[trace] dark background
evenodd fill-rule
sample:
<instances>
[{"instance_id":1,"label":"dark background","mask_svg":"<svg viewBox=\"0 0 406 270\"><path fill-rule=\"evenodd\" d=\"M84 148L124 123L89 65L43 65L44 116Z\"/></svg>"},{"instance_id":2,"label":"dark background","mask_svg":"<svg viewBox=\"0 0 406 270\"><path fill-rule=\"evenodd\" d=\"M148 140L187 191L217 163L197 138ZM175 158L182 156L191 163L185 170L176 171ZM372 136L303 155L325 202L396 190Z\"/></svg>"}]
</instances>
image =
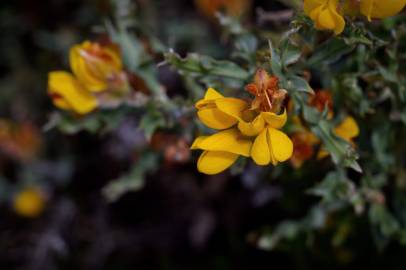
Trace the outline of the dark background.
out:
<instances>
[{"instance_id":1,"label":"dark background","mask_svg":"<svg viewBox=\"0 0 406 270\"><path fill-rule=\"evenodd\" d=\"M309 168L310 175L291 175L286 179L275 181L261 181L261 172L253 166L241 177L233 177L228 173L210 177L197 174L193 163L163 165L156 173L148 175L145 187L140 191L127 193L114 203L108 203L100 192L106 183L119 176L131 166L131 153L125 153L124 158L116 155L114 149L126 149L126 142L118 132L98 136L82 132L76 135L64 135L55 130L42 134L44 145L34 170L41 176L49 191L47 207L42 215L33 220L15 215L6 199L0 204L0 269L186 269L268 269L272 268L297 269L350 269L355 268L386 269L406 269L403 265L405 250L394 244L379 252L373 243L367 221L362 216L353 220L354 232L342 246L336 248L331 242L331 231L327 228L315 233L313 244L306 243L305 237L300 237L271 251L262 251L256 246L261 230L277 224L285 218L301 218L316 199L302 193L314 179L321 178L314 168ZM66 0L38 1L21 0L0 2L0 117L14 121L31 121L41 129L53 107L46 94L46 81L48 71L67 67L67 51L72 44L96 37L95 28L113 14L109 1L70 1ZM159 15L153 28L157 37L180 52L195 51L212 55L220 58L227 55L227 45L218 40L219 31L216 24L199 14L191 0L161 1L145 1L143 5L159 5ZM2 180L16 186L23 166L17 162L1 157ZM184 94L181 81L173 71L163 68L159 73L171 96ZM279 1L254 1L254 6L273 11L287 9ZM247 18L247 23L252 25L259 21L253 8ZM190 33L175 25L195 27L201 31ZM129 124L130 129L137 136L136 126ZM277 27L270 22L260 27Z\"/></svg>"}]
</instances>

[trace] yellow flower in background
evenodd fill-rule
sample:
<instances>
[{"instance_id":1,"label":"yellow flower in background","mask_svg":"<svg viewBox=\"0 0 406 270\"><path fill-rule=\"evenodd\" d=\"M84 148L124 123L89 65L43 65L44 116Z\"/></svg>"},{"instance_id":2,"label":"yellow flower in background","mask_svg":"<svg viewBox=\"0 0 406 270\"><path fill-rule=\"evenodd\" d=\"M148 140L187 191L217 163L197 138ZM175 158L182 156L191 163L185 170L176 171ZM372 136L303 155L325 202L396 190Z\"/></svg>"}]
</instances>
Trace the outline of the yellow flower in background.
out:
<instances>
[{"instance_id":1,"label":"yellow flower in background","mask_svg":"<svg viewBox=\"0 0 406 270\"><path fill-rule=\"evenodd\" d=\"M393 16L400 12L405 6L406 4L406 0L361 0L360 5L360 12L370 20L374 18L380 19Z\"/></svg>"},{"instance_id":2,"label":"yellow flower in background","mask_svg":"<svg viewBox=\"0 0 406 270\"><path fill-rule=\"evenodd\" d=\"M39 216L43 211L45 207L45 197L42 191L37 188L33 187L28 187L16 194L13 200L13 207L15 212L20 215L24 217L33 218Z\"/></svg>"},{"instance_id":3,"label":"yellow flower in background","mask_svg":"<svg viewBox=\"0 0 406 270\"><path fill-rule=\"evenodd\" d=\"M109 83L121 79L122 67L122 62L118 51L113 49L112 47L102 46L100 44L87 41L83 42L83 43L73 46L70 51L70 65L73 73L76 77L89 91L95 92L106 91L109 87Z\"/></svg>"},{"instance_id":4,"label":"yellow flower in background","mask_svg":"<svg viewBox=\"0 0 406 270\"><path fill-rule=\"evenodd\" d=\"M349 116L348 116L337 126L334 129L334 133L339 137L351 144L352 146L356 146L353 140L355 138L359 135L359 128L357 123L353 117ZM328 152L326 150L322 149L321 149L318 154L317 156L319 159L328 156Z\"/></svg>"},{"instance_id":5,"label":"yellow flower in background","mask_svg":"<svg viewBox=\"0 0 406 270\"><path fill-rule=\"evenodd\" d=\"M120 100L128 94L130 89L128 77L123 67L118 51L113 45L109 46L103 46L97 43L86 41L82 43L74 46L70 49L70 64L73 74L63 71L50 72L48 82L48 92L52 99L55 106L61 109L73 111L79 114L86 114L94 110L99 106L112 106L112 104L120 104Z\"/></svg>"},{"instance_id":6,"label":"yellow flower in background","mask_svg":"<svg viewBox=\"0 0 406 270\"><path fill-rule=\"evenodd\" d=\"M290 160L293 167L297 168L301 167L304 161L311 159L314 156L315 148L320 148L316 155L318 159L327 157L329 154L321 144L322 143L317 137L301 120L298 116L295 116L291 119L294 126L294 132L291 136L294 144L294 151ZM333 103L333 96L329 90L316 90L314 95L310 96L308 100L308 105L318 110L320 113L327 109L328 113L327 118L331 120L334 116ZM350 143L354 148L355 146L353 139L359 135L359 128L354 118L348 116L340 123L335 127L333 131L335 135Z\"/></svg>"},{"instance_id":7,"label":"yellow flower in background","mask_svg":"<svg viewBox=\"0 0 406 270\"><path fill-rule=\"evenodd\" d=\"M98 104L95 96L94 96L71 74L67 72L62 71L49 72L48 87L48 93L52 99L54 105L61 109L66 110L70 110L75 112L79 114L86 114L92 111L96 108Z\"/></svg>"},{"instance_id":8,"label":"yellow flower in background","mask_svg":"<svg viewBox=\"0 0 406 270\"><path fill-rule=\"evenodd\" d=\"M267 165L271 163L275 165L279 162L285 161L291 157L293 152L293 143L286 134L279 130L285 125L287 117L286 109L280 115L271 111L271 108L279 109L281 103L281 98L285 96L285 90L281 89L276 89L275 80L269 80L267 73L265 76L264 70L259 70L257 73L261 74L261 79L258 83L259 88L255 88L256 99L250 103L244 100L229 97L225 97L212 88L208 89L203 99L196 102L197 114L200 120L207 126L221 131L209 136L201 136L196 138L191 148L192 150L199 149L203 151L198 161L197 167L200 172L207 174L217 174L227 169L236 161L239 156L251 157L257 165ZM267 102L267 107L260 102ZM252 84L250 90L254 90ZM272 106L277 103L279 106Z\"/></svg>"},{"instance_id":9,"label":"yellow flower in background","mask_svg":"<svg viewBox=\"0 0 406 270\"><path fill-rule=\"evenodd\" d=\"M359 129L358 125L353 117L347 116L334 130L335 134L339 137L352 144L354 144L353 139L359 135Z\"/></svg>"},{"instance_id":10,"label":"yellow flower in background","mask_svg":"<svg viewBox=\"0 0 406 270\"><path fill-rule=\"evenodd\" d=\"M345 21L343 15L355 16L361 13L363 15L367 17L369 21L374 18L379 19L390 17L395 15L401 11L406 5L406 0L346 0L342 1L336 0L304 0L304 13L312 19L317 29L324 30L330 30L334 31L336 35L341 33L344 29L345 25Z\"/></svg>"},{"instance_id":11,"label":"yellow flower in background","mask_svg":"<svg viewBox=\"0 0 406 270\"><path fill-rule=\"evenodd\" d=\"M333 31L337 35L341 33L344 29L345 25L345 21L342 15L339 10L339 0L304 0L304 10L305 14L311 18L314 22L317 29L324 30L329 30Z\"/></svg>"}]
</instances>

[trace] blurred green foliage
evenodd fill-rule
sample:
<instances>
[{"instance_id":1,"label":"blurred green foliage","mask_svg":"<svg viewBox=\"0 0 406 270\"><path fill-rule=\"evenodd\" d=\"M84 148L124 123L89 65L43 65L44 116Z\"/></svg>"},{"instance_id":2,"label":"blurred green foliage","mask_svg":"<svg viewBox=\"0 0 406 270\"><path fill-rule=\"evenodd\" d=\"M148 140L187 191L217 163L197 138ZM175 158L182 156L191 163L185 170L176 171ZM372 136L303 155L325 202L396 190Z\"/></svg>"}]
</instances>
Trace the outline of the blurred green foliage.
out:
<instances>
[{"instance_id":1,"label":"blurred green foliage","mask_svg":"<svg viewBox=\"0 0 406 270\"><path fill-rule=\"evenodd\" d=\"M260 23L254 10L245 18L231 18L219 13L215 21L199 16L191 2L184 8L185 1L116 1L77 2L74 15L50 19L54 26L48 27L48 19L31 27L28 14L16 14L13 5L1 4L0 69L5 72L0 79L0 99L2 118L15 123L31 122L36 124L43 144L32 160L21 160L1 148L0 198L2 215L1 228L15 227L0 235L0 249L26 254L22 263L7 252L0 257L0 268L22 264L30 269L131 269L136 265L142 269L236 269L294 258L286 267L295 269L324 268L395 266L402 270L406 239L406 172L405 168L406 100L406 16L402 15L369 24L363 21L349 21L343 34L337 36L315 30L312 21L302 15L299 1L270 1L271 12L293 10L296 14L284 24ZM196 121L194 103L203 97L206 88L212 87L229 96L248 98L244 86L251 82L257 68L264 68L280 79L280 87L287 90L291 101L290 118L297 116L305 128L315 134L329 154L324 160L314 157L298 169L287 163L272 167L258 167L249 161L241 160L227 173L211 177L198 174L195 168L196 158L188 149L194 138L209 130ZM46 94L46 73L67 64L69 46L85 39L103 40L107 38L119 46L126 71L137 75L149 91L114 108L102 108L82 117L64 111L54 111ZM32 185L42 187L49 207L37 221L28 221L11 214L13 199L20 190ZM355 117L361 132L354 145L336 135L334 129L345 116ZM329 89L333 96L335 118L329 117L327 108L321 112L308 104L310 97L320 89ZM204 263L181 258L185 253L194 259L204 257ZM21 251L27 239L36 243ZM293 125L291 120L286 129L289 133ZM19 23L21 15L29 22ZM29 44L21 43L28 38Z\"/></svg>"}]
</instances>

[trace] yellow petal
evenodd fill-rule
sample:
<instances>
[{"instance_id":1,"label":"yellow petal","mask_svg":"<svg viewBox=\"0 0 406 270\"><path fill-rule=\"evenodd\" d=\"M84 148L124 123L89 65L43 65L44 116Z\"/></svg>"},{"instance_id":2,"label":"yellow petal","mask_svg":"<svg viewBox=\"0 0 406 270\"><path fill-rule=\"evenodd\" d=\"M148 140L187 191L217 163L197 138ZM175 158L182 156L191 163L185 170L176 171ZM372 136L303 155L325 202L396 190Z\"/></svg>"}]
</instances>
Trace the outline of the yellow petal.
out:
<instances>
[{"instance_id":1,"label":"yellow petal","mask_svg":"<svg viewBox=\"0 0 406 270\"><path fill-rule=\"evenodd\" d=\"M53 94L50 92L51 97L54 104L57 107L64 110L73 110L73 108L62 96Z\"/></svg>"},{"instance_id":2,"label":"yellow petal","mask_svg":"<svg viewBox=\"0 0 406 270\"><path fill-rule=\"evenodd\" d=\"M259 115L251 122L246 122L241 119L238 124L238 128L244 136L255 136L259 134L264 128L265 126L265 122L262 116L260 115Z\"/></svg>"},{"instance_id":3,"label":"yellow petal","mask_svg":"<svg viewBox=\"0 0 406 270\"><path fill-rule=\"evenodd\" d=\"M99 44L86 41L81 44L73 46L70 51L70 62L71 68L76 77L91 91L97 92L109 89L108 88L109 80L117 73L121 72L122 68L122 64L119 53L106 46L102 46Z\"/></svg>"},{"instance_id":4,"label":"yellow petal","mask_svg":"<svg viewBox=\"0 0 406 270\"><path fill-rule=\"evenodd\" d=\"M230 153L228 152L204 151L201 155L198 160L197 167L199 172L211 175L217 174L227 169L237 160L238 156L237 154Z\"/></svg>"},{"instance_id":5,"label":"yellow petal","mask_svg":"<svg viewBox=\"0 0 406 270\"><path fill-rule=\"evenodd\" d=\"M194 146L203 150L214 151L219 151L228 152L244 156L249 158L252 142L248 139L244 138L240 132L234 128L226 130L219 132L204 139L199 142Z\"/></svg>"},{"instance_id":6,"label":"yellow petal","mask_svg":"<svg viewBox=\"0 0 406 270\"><path fill-rule=\"evenodd\" d=\"M330 5L331 5L330 8L333 19L335 23L334 31L336 35L342 33L345 27L345 21L342 15L341 15L337 12L337 8L338 2L336 1L332 1ZM336 3L333 3L334 2Z\"/></svg>"},{"instance_id":7,"label":"yellow petal","mask_svg":"<svg viewBox=\"0 0 406 270\"><path fill-rule=\"evenodd\" d=\"M360 9L361 13L366 16L370 21L371 19L372 18L384 18L396 15L398 13L403 9L406 4L406 0L361 0Z\"/></svg>"},{"instance_id":8,"label":"yellow petal","mask_svg":"<svg viewBox=\"0 0 406 270\"><path fill-rule=\"evenodd\" d=\"M325 9L319 13L318 22L320 24L323 29L327 29L332 30L335 28L335 21L333 16L330 10L329 9Z\"/></svg>"},{"instance_id":9,"label":"yellow petal","mask_svg":"<svg viewBox=\"0 0 406 270\"><path fill-rule=\"evenodd\" d=\"M284 111L282 114L278 115L274 113L270 112L261 112L261 115L264 119L267 124L271 127L278 129L282 128L285 124L287 120L287 113L285 108Z\"/></svg>"},{"instance_id":10,"label":"yellow petal","mask_svg":"<svg viewBox=\"0 0 406 270\"><path fill-rule=\"evenodd\" d=\"M360 6L360 11L363 15L367 17L370 22L371 20L371 16L373 5L374 0L362 0Z\"/></svg>"},{"instance_id":11,"label":"yellow petal","mask_svg":"<svg viewBox=\"0 0 406 270\"><path fill-rule=\"evenodd\" d=\"M62 109L70 109L80 114L84 114L88 113L93 110L97 107L97 101L95 97L88 92L86 90L70 73L62 71L49 72L48 87L48 91L50 95L54 100L54 104Z\"/></svg>"},{"instance_id":12,"label":"yellow petal","mask_svg":"<svg viewBox=\"0 0 406 270\"><path fill-rule=\"evenodd\" d=\"M210 136L200 136L196 138L193 143L191 147L189 148L192 150L200 149L200 147L199 146L202 141L209 137Z\"/></svg>"},{"instance_id":13,"label":"yellow petal","mask_svg":"<svg viewBox=\"0 0 406 270\"><path fill-rule=\"evenodd\" d=\"M322 150L321 148L317 155L317 159L319 160L324 158L330 155L329 154L323 147Z\"/></svg>"},{"instance_id":14,"label":"yellow petal","mask_svg":"<svg viewBox=\"0 0 406 270\"><path fill-rule=\"evenodd\" d=\"M222 95L214 89L212 88L208 88L203 99L201 99L195 103L197 104L195 105L196 109L201 109L205 107L209 107L215 108L216 104L215 106L214 100L220 98L224 98L224 96Z\"/></svg>"},{"instance_id":15,"label":"yellow petal","mask_svg":"<svg viewBox=\"0 0 406 270\"><path fill-rule=\"evenodd\" d=\"M304 0L304 11L306 15L310 16L310 13L315 9L318 7L320 7L326 1L320 0Z\"/></svg>"},{"instance_id":16,"label":"yellow petal","mask_svg":"<svg viewBox=\"0 0 406 270\"><path fill-rule=\"evenodd\" d=\"M88 89L92 91L97 92L104 90L107 88L106 80L99 77L90 70L86 61L82 55L83 50L82 45L76 45L71 48L69 56L70 56L70 64L72 71L75 75Z\"/></svg>"},{"instance_id":17,"label":"yellow petal","mask_svg":"<svg viewBox=\"0 0 406 270\"><path fill-rule=\"evenodd\" d=\"M344 29L345 25L345 21L343 17L336 11L339 7L339 0L319 0L315 1L313 0L309 0L304 2L304 7L305 13L314 21L316 29L327 30L333 30L336 35L341 33Z\"/></svg>"},{"instance_id":18,"label":"yellow petal","mask_svg":"<svg viewBox=\"0 0 406 270\"><path fill-rule=\"evenodd\" d=\"M223 98L224 96L222 95L217 91L213 88L208 88L205 94L204 99L207 100L213 100L219 98Z\"/></svg>"},{"instance_id":19,"label":"yellow petal","mask_svg":"<svg viewBox=\"0 0 406 270\"><path fill-rule=\"evenodd\" d=\"M251 152L251 156L255 163L259 165L267 165L271 162L271 158L270 149L268 144L267 133L267 129L264 129L256 138L252 146Z\"/></svg>"},{"instance_id":20,"label":"yellow petal","mask_svg":"<svg viewBox=\"0 0 406 270\"><path fill-rule=\"evenodd\" d=\"M231 116L223 112L216 108L209 108L205 109L202 109L197 112L198 117L202 123L206 125L207 127L220 130L229 128L236 124L238 120Z\"/></svg>"},{"instance_id":21,"label":"yellow petal","mask_svg":"<svg viewBox=\"0 0 406 270\"><path fill-rule=\"evenodd\" d=\"M284 133L276 129L272 128L268 128L269 139L271 148L272 154L275 158L277 161L282 162L287 160L292 156L293 152L293 144L289 137Z\"/></svg>"},{"instance_id":22,"label":"yellow petal","mask_svg":"<svg viewBox=\"0 0 406 270\"><path fill-rule=\"evenodd\" d=\"M335 131L336 135L342 138L347 141L349 141L353 138L358 136L359 134L359 128L354 118L350 117L346 117L341 124L338 125L335 129Z\"/></svg>"},{"instance_id":23,"label":"yellow petal","mask_svg":"<svg viewBox=\"0 0 406 270\"><path fill-rule=\"evenodd\" d=\"M309 12L308 16L315 22L317 23L321 12L322 12L324 8L323 5L320 5Z\"/></svg>"},{"instance_id":24,"label":"yellow petal","mask_svg":"<svg viewBox=\"0 0 406 270\"><path fill-rule=\"evenodd\" d=\"M234 98L226 98L212 88L209 88L206 92L204 99L199 100L195 106L198 110L197 114L200 120L207 126L214 129L226 129L236 124L237 123L242 111L248 106L246 102L242 100Z\"/></svg>"},{"instance_id":25,"label":"yellow petal","mask_svg":"<svg viewBox=\"0 0 406 270\"><path fill-rule=\"evenodd\" d=\"M248 104L243 100L235 98L221 98L215 100L215 103L218 109L227 114L238 119L240 119L242 115L242 112L248 108Z\"/></svg>"}]
</instances>

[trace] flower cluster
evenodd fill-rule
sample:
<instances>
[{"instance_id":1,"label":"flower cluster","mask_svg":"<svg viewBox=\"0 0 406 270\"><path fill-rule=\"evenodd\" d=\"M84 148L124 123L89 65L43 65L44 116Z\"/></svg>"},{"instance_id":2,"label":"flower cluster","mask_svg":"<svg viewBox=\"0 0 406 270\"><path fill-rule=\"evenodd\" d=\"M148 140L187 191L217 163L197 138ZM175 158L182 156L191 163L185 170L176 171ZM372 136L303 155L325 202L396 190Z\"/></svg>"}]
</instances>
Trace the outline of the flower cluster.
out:
<instances>
[{"instance_id":1,"label":"flower cluster","mask_svg":"<svg viewBox=\"0 0 406 270\"><path fill-rule=\"evenodd\" d=\"M390 0L386 1L378 0L347 0L343 1L335 0L304 0L304 12L314 21L316 29L325 30L332 30L335 34L339 34L344 30L345 24L344 15L356 15L360 13L365 16L370 20L374 18L380 19L392 16L400 12L406 4L406 0Z\"/></svg>"},{"instance_id":2,"label":"flower cluster","mask_svg":"<svg viewBox=\"0 0 406 270\"><path fill-rule=\"evenodd\" d=\"M191 148L203 150L197 165L199 171L206 174L216 174L222 172L233 164L239 156L250 157L259 165L277 164L289 159L293 152L293 144L289 137L280 130L285 124L287 119L286 109L282 109L282 104L287 92L278 88L278 78L269 76L265 70L259 69L255 76L255 82L246 87L251 94L255 95L255 99L248 101L230 97L225 97L212 88L208 89L203 99L196 103L198 118L208 127L220 131L212 135L197 137Z\"/></svg>"},{"instance_id":3,"label":"flower cluster","mask_svg":"<svg viewBox=\"0 0 406 270\"><path fill-rule=\"evenodd\" d=\"M320 147L321 143L319 139L307 128L302 123L299 118L294 118L293 122L295 123L297 131L291 135L294 143L294 151L291 160L291 164L296 168L302 166L303 162L312 158L313 158L315 152L315 148L319 148L316 157L320 159L328 156L328 152L323 149L323 147ZM337 136L355 146L353 139L359 135L359 128L354 118L350 116L346 116L333 130L336 136ZM310 98L308 102L310 106L314 107L321 113L326 107L328 110L328 118L332 119L334 115L333 108L333 100L330 91L326 90L319 90L312 96Z\"/></svg>"},{"instance_id":4,"label":"flower cluster","mask_svg":"<svg viewBox=\"0 0 406 270\"><path fill-rule=\"evenodd\" d=\"M54 105L61 109L72 111L78 114L86 114L92 111L100 105L100 101L106 99L106 94L110 97L121 97L128 93L129 87L127 76L123 69L122 63L118 49L111 45L103 46L98 43L86 41L81 44L73 46L70 51L70 65L73 74L65 71L55 71L49 73L48 88L48 92L53 101Z\"/></svg>"}]
</instances>

